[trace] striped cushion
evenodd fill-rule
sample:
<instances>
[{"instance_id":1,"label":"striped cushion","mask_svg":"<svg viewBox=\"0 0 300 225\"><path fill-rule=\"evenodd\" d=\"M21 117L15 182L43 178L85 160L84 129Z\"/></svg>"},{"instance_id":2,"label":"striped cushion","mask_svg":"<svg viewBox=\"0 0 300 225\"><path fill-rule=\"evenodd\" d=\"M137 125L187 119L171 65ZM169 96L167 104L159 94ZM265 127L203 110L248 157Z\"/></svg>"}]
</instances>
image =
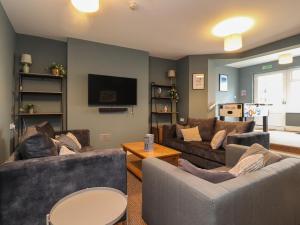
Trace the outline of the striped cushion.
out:
<instances>
[{"instance_id":1,"label":"striped cushion","mask_svg":"<svg viewBox=\"0 0 300 225\"><path fill-rule=\"evenodd\" d=\"M243 175L260 169L263 168L264 164L264 158L263 154L255 154L247 157L246 157L240 161L230 170L228 171L232 174L236 176Z\"/></svg>"}]
</instances>

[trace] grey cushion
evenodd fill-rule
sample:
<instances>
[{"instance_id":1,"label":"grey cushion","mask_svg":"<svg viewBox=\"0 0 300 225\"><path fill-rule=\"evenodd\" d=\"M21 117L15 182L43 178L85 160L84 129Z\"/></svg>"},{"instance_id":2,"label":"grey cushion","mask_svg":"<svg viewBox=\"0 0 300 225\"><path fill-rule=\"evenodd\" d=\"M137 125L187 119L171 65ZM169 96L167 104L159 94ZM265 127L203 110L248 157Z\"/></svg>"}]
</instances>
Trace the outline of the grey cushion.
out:
<instances>
[{"instance_id":1,"label":"grey cushion","mask_svg":"<svg viewBox=\"0 0 300 225\"><path fill-rule=\"evenodd\" d=\"M203 141L209 141L212 139L214 132L215 125L216 119L217 118L201 119L189 118L188 120L188 124L192 127L198 126L200 134L201 137Z\"/></svg>"},{"instance_id":2,"label":"grey cushion","mask_svg":"<svg viewBox=\"0 0 300 225\"><path fill-rule=\"evenodd\" d=\"M183 170L192 174L200 178L208 181L212 183L218 183L231 179L235 178L235 176L230 173L226 171L217 171L202 169L195 166L186 160L183 159L179 159L179 168L183 169Z\"/></svg>"},{"instance_id":3,"label":"grey cushion","mask_svg":"<svg viewBox=\"0 0 300 225\"><path fill-rule=\"evenodd\" d=\"M56 147L51 139L46 135L41 133L37 133L37 134L30 137L26 139L18 146L16 150L18 153L18 159L25 159L38 158L58 155L58 153Z\"/></svg>"},{"instance_id":4,"label":"grey cushion","mask_svg":"<svg viewBox=\"0 0 300 225\"><path fill-rule=\"evenodd\" d=\"M240 122L229 122L218 120L217 122L216 120L215 133L221 130L226 130L228 134L229 133L236 129L237 133L243 133L252 132L254 128L255 124L255 122L254 121Z\"/></svg>"}]
</instances>

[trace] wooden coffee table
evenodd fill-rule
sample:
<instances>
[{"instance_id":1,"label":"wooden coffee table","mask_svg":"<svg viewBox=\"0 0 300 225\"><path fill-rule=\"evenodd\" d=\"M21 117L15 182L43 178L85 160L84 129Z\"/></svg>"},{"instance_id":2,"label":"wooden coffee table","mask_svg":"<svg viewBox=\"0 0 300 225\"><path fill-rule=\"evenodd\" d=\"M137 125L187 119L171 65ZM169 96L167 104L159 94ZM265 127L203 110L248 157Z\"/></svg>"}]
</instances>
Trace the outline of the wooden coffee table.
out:
<instances>
[{"instance_id":1,"label":"wooden coffee table","mask_svg":"<svg viewBox=\"0 0 300 225\"><path fill-rule=\"evenodd\" d=\"M144 148L144 142L134 142L132 143L128 143L122 144L123 149L126 153L129 152L133 154L127 154L127 169L130 171L140 179L142 179L142 161L143 159L153 157L158 158L176 166L178 166L178 160L181 154L182 153L171 148L157 144L154 144L154 150L150 152L145 151Z\"/></svg>"}]
</instances>

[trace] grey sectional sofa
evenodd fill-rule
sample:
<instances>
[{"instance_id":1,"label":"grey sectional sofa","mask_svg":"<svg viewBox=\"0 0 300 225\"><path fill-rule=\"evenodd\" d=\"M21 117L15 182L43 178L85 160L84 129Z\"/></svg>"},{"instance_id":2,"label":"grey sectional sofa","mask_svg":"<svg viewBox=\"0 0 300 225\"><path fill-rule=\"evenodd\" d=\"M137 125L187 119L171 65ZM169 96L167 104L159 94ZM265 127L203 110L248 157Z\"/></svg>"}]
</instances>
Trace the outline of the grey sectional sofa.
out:
<instances>
[{"instance_id":1,"label":"grey sectional sofa","mask_svg":"<svg viewBox=\"0 0 300 225\"><path fill-rule=\"evenodd\" d=\"M42 225L46 224L46 216L57 201L69 194L82 189L93 187L111 187L120 190L124 193L127 193L126 157L124 152L120 149L88 151L89 145L89 134L88 130L78 130L73 132L77 137L82 145L85 152L71 155L46 157L8 162L0 165L0 225Z\"/></svg>"},{"instance_id":2,"label":"grey sectional sofa","mask_svg":"<svg viewBox=\"0 0 300 225\"><path fill-rule=\"evenodd\" d=\"M143 161L143 205L142 214L143 218L148 225L260 225L300 225L300 159L292 158L286 158L278 162L263 168L258 171L229 180L218 184L214 184L194 176L178 168L158 159L151 158ZM248 147L236 145L228 145L226 153L226 167L232 167Z\"/></svg>"}]
</instances>

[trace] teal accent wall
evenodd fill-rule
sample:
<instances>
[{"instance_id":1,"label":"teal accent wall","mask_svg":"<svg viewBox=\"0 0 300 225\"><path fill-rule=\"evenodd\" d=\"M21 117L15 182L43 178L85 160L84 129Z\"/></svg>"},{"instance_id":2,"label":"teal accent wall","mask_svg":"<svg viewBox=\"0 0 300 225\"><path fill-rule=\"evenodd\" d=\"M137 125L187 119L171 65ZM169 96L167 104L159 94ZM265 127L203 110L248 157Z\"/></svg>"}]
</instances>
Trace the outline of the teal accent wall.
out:
<instances>
[{"instance_id":1,"label":"teal accent wall","mask_svg":"<svg viewBox=\"0 0 300 225\"><path fill-rule=\"evenodd\" d=\"M149 130L149 56L147 52L131 49L115 46L97 43L74 39L68 39L68 125L70 129L90 129L91 133L91 145L102 148L121 147L121 143L135 141L142 141L144 136ZM137 106L134 106L132 113L130 107L128 113L99 114L98 107L88 107L88 73L103 75L120 76L124 77L137 78L138 82L137 102ZM100 134L111 134L107 141L100 138Z\"/></svg>"},{"instance_id":2,"label":"teal accent wall","mask_svg":"<svg viewBox=\"0 0 300 225\"><path fill-rule=\"evenodd\" d=\"M1 102L0 111L0 164L8 158L10 154L11 146L11 139L13 135L9 129L9 124L14 120L11 116L13 109L13 91L14 83L13 74L14 62L15 40L15 32L0 2L0 104Z\"/></svg>"}]
</instances>

